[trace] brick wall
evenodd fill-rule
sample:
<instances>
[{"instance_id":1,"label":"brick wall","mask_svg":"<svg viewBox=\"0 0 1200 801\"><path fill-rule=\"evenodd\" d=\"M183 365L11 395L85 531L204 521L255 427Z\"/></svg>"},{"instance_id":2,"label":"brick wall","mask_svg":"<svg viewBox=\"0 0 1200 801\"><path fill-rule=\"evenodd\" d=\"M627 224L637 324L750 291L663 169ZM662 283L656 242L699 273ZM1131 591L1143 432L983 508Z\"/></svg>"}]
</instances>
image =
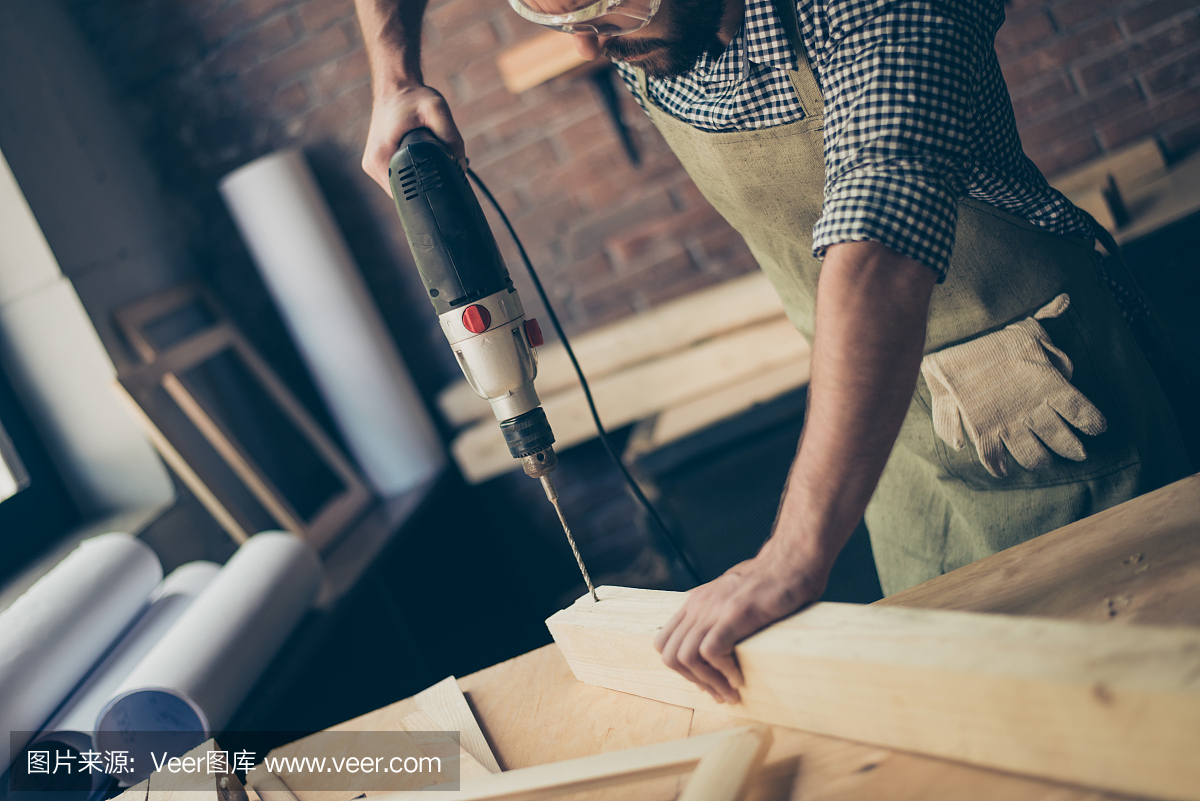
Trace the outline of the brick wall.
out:
<instances>
[{"instance_id":1,"label":"brick wall","mask_svg":"<svg viewBox=\"0 0 1200 801\"><path fill-rule=\"evenodd\" d=\"M1200 3L1190 0L1011 0L1007 7L1008 18L997 38L997 48L1013 101L1025 149L1046 174L1051 174L1147 136L1156 136L1171 159L1200 144Z\"/></svg>"}]
</instances>

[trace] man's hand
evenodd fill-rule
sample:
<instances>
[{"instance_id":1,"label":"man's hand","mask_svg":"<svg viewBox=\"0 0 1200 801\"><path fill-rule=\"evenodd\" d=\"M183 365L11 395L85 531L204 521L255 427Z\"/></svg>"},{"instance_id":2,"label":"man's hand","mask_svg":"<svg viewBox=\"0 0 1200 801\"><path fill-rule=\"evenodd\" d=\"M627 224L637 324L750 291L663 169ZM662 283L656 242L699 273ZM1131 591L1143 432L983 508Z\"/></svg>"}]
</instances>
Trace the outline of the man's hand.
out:
<instances>
[{"instance_id":1,"label":"man's hand","mask_svg":"<svg viewBox=\"0 0 1200 801\"><path fill-rule=\"evenodd\" d=\"M736 643L767 625L817 600L824 590L829 570L820 560L797 559L795 555L776 553L770 540L757 557L736 565L717 579L690 592L685 605L671 617L654 640L654 647L662 654L664 662L709 693L719 703L740 701L737 689L743 685L743 677L732 651Z\"/></svg>"},{"instance_id":2,"label":"man's hand","mask_svg":"<svg viewBox=\"0 0 1200 801\"><path fill-rule=\"evenodd\" d=\"M742 676L732 652L736 641L820 598L836 557L860 519L887 460L911 400L924 343L927 312L936 277L932 270L875 242L846 242L828 248L818 283L811 383L802 443L790 473L774 531L758 556L734 567L714 581L690 592L683 607L664 627L654 642L667 664L718 699L737 702Z\"/></svg>"},{"instance_id":3,"label":"man's hand","mask_svg":"<svg viewBox=\"0 0 1200 801\"><path fill-rule=\"evenodd\" d=\"M375 93L370 126L362 163L363 169L391 196L388 172L390 160L395 153L403 136L410 131L422 127L429 128L451 151L460 161L465 163L465 153L463 140L456 126L447 103L440 93L430 87L418 83L378 90Z\"/></svg>"},{"instance_id":4,"label":"man's hand","mask_svg":"<svg viewBox=\"0 0 1200 801\"><path fill-rule=\"evenodd\" d=\"M426 0L354 0L370 65L373 97L372 116L362 163L364 171L390 195L389 164L404 135L417 128L429 128L463 164L466 160L463 141L444 98L439 92L425 85L420 64L421 29Z\"/></svg>"}]
</instances>

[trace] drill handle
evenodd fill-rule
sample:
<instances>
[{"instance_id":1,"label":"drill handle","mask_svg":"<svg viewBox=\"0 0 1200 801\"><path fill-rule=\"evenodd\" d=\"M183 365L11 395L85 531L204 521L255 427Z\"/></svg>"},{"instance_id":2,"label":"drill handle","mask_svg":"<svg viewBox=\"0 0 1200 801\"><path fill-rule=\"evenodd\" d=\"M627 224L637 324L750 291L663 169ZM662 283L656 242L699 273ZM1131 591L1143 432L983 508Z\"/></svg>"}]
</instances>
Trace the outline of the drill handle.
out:
<instances>
[{"instance_id":1,"label":"drill handle","mask_svg":"<svg viewBox=\"0 0 1200 801\"><path fill-rule=\"evenodd\" d=\"M405 134L389 165L389 177L397 212L432 304L439 315L513 286L480 205L461 167L448 148L427 128L417 128Z\"/></svg>"}]
</instances>

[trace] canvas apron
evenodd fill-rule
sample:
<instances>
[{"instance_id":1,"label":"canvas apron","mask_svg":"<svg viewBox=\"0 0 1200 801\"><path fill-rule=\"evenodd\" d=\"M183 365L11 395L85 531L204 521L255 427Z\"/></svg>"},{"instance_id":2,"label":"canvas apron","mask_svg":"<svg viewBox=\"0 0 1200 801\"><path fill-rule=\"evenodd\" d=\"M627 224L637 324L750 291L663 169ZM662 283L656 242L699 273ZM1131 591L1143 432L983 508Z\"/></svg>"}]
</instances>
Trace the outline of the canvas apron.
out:
<instances>
[{"instance_id":1,"label":"canvas apron","mask_svg":"<svg viewBox=\"0 0 1200 801\"><path fill-rule=\"evenodd\" d=\"M1054 343L1075 363L1072 383L1107 416L1108 430L1095 438L1079 434L1089 457L1078 463L1056 456L1050 468L1027 472L1010 458L1007 478L993 478L980 463L973 445L955 452L933 430L929 389L921 378L897 441L865 514L883 590L891 594L1131 498L1190 472L1172 414L1097 268L1099 258L1092 241L1048 233L1011 214L969 198L959 203L956 237L947 278L933 291L925 347L926 354L986 333L1033 313L1063 291L1070 294L1071 306L1062 317L1040 321ZM775 2L801 66L788 74L806 115L798 122L755 131L714 133L701 131L671 116L650 101L643 72L638 86L652 120L705 197L743 237L779 295L794 326L812 342L816 288L821 262L812 256L812 231L821 211L824 184L823 99L800 39L794 1Z\"/></svg>"}]
</instances>

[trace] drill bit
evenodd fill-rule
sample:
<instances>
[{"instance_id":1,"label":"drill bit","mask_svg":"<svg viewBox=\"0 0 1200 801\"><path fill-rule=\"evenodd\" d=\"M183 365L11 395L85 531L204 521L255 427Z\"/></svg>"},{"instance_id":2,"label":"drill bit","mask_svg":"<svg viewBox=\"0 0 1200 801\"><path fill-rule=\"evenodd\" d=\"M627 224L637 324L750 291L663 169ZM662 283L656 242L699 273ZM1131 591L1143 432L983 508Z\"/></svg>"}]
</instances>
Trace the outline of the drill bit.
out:
<instances>
[{"instance_id":1,"label":"drill bit","mask_svg":"<svg viewBox=\"0 0 1200 801\"><path fill-rule=\"evenodd\" d=\"M546 495L549 500L554 507L565 533L572 551L583 576L588 590L594 602L599 602L596 592L561 508L557 491L549 474L543 474L540 479Z\"/></svg>"}]
</instances>

